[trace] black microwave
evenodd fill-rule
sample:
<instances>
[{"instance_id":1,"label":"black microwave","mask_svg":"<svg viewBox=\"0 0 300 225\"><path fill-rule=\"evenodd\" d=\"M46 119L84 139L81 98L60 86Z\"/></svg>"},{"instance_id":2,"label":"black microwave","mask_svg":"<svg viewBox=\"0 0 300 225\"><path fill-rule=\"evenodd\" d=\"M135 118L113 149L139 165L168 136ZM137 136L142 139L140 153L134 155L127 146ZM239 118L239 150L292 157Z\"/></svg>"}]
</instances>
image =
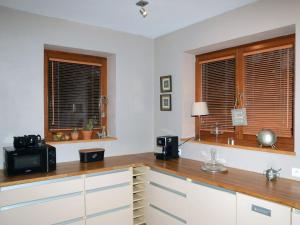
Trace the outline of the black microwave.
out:
<instances>
[{"instance_id":1,"label":"black microwave","mask_svg":"<svg viewBox=\"0 0 300 225\"><path fill-rule=\"evenodd\" d=\"M4 170L7 175L14 175L31 173L36 172L47 172L52 171L56 169L56 151L55 147L46 144L42 144L42 145L20 148L8 147L4 147Z\"/></svg>"}]
</instances>

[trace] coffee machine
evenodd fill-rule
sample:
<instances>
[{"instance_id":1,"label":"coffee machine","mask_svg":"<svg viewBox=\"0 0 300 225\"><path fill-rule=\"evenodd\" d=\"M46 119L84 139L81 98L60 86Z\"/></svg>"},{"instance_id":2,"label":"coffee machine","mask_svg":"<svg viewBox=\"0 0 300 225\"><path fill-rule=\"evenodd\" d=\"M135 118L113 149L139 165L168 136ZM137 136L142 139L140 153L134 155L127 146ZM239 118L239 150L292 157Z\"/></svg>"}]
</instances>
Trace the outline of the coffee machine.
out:
<instances>
[{"instance_id":1,"label":"coffee machine","mask_svg":"<svg viewBox=\"0 0 300 225\"><path fill-rule=\"evenodd\" d=\"M161 137L157 137L157 145L158 147L162 147L162 152L160 153L155 153L156 159L165 160L167 160L177 158L179 157L178 144L178 136L159 136Z\"/></svg>"}]
</instances>

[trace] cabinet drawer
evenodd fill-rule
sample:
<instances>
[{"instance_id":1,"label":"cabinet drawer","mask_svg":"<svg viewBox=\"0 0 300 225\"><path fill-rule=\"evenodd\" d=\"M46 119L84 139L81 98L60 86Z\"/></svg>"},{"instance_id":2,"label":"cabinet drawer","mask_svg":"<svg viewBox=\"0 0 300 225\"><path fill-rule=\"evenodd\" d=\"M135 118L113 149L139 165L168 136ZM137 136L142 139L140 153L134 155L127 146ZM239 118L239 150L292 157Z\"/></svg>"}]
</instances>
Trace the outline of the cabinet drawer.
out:
<instances>
[{"instance_id":1,"label":"cabinet drawer","mask_svg":"<svg viewBox=\"0 0 300 225\"><path fill-rule=\"evenodd\" d=\"M147 191L148 199L149 203L159 208L164 210L169 213L175 215L180 218L184 220L188 219L187 218L187 199L185 194L178 192L177 191L152 182L148 185Z\"/></svg>"},{"instance_id":2,"label":"cabinet drawer","mask_svg":"<svg viewBox=\"0 0 300 225\"><path fill-rule=\"evenodd\" d=\"M86 225L132 225L132 212L129 207L130 206L127 206L119 208L112 210L106 211L92 216L87 218L86 223Z\"/></svg>"},{"instance_id":3,"label":"cabinet drawer","mask_svg":"<svg viewBox=\"0 0 300 225\"><path fill-rule=\"evenodd\" d=\"M148 173L148 180L166 187L171 188L179 192L185 193L187 189L187 183L185 179L178 178L174 176L158 172L151 170L149 170Z\"/></svg>"},{"instance_id":4,"label":"cabinet drawer","mask_svg":"<svg viewBox=\"0 0 300 225\"><path fill-rule=\"evenodd\" d=\"M97 189L86 191L86 214L89 215L116 208L126 205L128 205L132 203L132 187L128 184L130 183L125 183L118 186L113 186Z\"/></svg>"},{"instance_id":5,"label":"cabinet drawer","mask_svg":"<svg viewBox=\"0 0 300 225\"><path fill-rule=\"evenodd\" d=\"M5 187L0 188L0 207L4 206L11 205L22 202L32 201L34 200L46 198L72 193L79 192L84 190L84 181L82 177L68 177L66 178L49 180L47 181L43 181L24 184Z\"/></svg>"},{"instance_id":6,"label":"cabinet drawer","mask_svg":"<svg viewBox=\"0 0 300 225\"><path fill-rule=\"evenodd\" d=\"M300 210L294 209L293 208L292 219L292 225L300 225Z\"/></svg>"},{"instance_id":7,"label":"cabinet drawer","mask_svg":"<svg viewBox=\"0 0 300 225\"><path fill-rule=\"evenodd\" d=\"M1 224L6 225L22 225L26 224L39 225L50 225L60 223L63 221L67 221L82 217L84 216L84 197L83 193L75 193L62 196L54 197L50 199L39 200L11 206L7 207L2 207L0 213L0 218Z\"/></svg>"},{"instance_id":8,"label":"cabinet drawer","mask_svg":"<svg viewBox=\"0 0 300 225\"><path fill-rule=\"evenodd\" d=\"M158 208L151 205L150 205L147 210L146 219L147 225L182 225L186 224L186 221L180 219L173 216L174 215L169 214L163 210Z\"/></svg>"},{"instance_id":9,"label":"cabinet drawer","mask_svg":"<svg viewBox=\"0 0 300 225\"><path fill-rule=\"evenodd\" d=\"M260 199L237 193L237 225L291 225L291 208L281 205Z\"/></svg>"},{"instance_id":10,"label":"cabinet drawer","mask_svg":"<svg viewBox=\"0 0 300 225\"><path fill-rule=\"evenodd\" d=\"M105 187L108 186L116 185L122 183L131 182L132 176L132 172L129 170L114 170L116 171L111 171L102 173L92 174L86 175L85 183L85 187L87 191L88 190Z\"/></svg>"}]
</instances>

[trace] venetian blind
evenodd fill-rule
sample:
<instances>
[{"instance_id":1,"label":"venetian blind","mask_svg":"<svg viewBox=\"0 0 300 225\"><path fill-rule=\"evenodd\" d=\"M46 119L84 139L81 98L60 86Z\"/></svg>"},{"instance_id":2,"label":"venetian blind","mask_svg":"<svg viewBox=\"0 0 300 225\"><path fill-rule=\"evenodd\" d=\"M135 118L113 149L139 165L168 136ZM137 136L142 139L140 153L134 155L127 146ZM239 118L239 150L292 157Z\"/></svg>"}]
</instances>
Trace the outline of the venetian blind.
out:
<instances>
[{"instance_id":1,"label":"venetian blind","mask_svg":"<svg viewBox=\"0 0 300 225\"><path fill-rule=\"evenodd\" d=\"M234 127L232 126L231 111L234 107L235 103L235 75L236 65L235 58L229 58L200 64L201 66L202 101L207 102L209 111L209 115L201 117L201 129L208 130L217 124L222 127L221 128L227 131L234 131Z\"/></svg>"},{"instance_id":2,"label":"venetian blind","mask_svg":"<svg viewBox=\"0 0 300 225\"><path fill-rule=\"evenodd\" d=\"M293 133L293 129L294 81L294 59L294 48L290 46L258 53L250 54L244 56L245 65L245 90L244 95L245 105L247 112L248 126L244 126L244 133L247 134L256 135L260 129L265 128L272 129L278 136L285 137L292 137Z\"/></svg>"},{"instance_id":3,"label":"venetian blind","mask_svg":"<svg viewBox=\"0 0 300 225\"><path fill-rule=\"evenodd\" d=\"M88 120L89 119L94 119L94 127L100 127L99 113L100 86L101 88L100 82L101 70L100 66L65 62L50 60L48 62L48 122L50 130L61 129L80 128L84 127Z\"/></svg>"}]
</instances>

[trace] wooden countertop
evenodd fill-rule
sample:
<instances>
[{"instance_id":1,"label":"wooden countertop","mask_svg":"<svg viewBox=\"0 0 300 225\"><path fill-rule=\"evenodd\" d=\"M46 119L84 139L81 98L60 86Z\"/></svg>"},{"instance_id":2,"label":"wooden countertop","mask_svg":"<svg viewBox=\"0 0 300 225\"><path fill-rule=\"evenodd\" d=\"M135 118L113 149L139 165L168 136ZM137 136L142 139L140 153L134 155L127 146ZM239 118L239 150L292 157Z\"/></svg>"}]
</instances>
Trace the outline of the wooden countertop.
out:
<instances>
[{"instance_id":1,"label":"wooden countertop","mask_svg":"<svg viewBox=\"0 0 300 225\"><path fill-rule=\"evenodd\" d=\"M49 173L38 173L11 177L7 177L3 174L3 170L0 170L0 187L20 184L32 182L85 174L105 171L143 165L179 176L191 179L191 180L201 182L234 191L246 194L263 199L289 206L295 208L300 209L300 182L288 179L281 178L273 182L267 182L264 175L252 172L232 168L228 168L228 173L222 174L209 174L201 171L200 168L203 162L183 158L166 161L156 160L153 153L142 153L144 154L127 155L123 156L107 157L102 162L88 163L87 164L76 161L57 164L57 170Z\"/></svg>"}]
</instances>

